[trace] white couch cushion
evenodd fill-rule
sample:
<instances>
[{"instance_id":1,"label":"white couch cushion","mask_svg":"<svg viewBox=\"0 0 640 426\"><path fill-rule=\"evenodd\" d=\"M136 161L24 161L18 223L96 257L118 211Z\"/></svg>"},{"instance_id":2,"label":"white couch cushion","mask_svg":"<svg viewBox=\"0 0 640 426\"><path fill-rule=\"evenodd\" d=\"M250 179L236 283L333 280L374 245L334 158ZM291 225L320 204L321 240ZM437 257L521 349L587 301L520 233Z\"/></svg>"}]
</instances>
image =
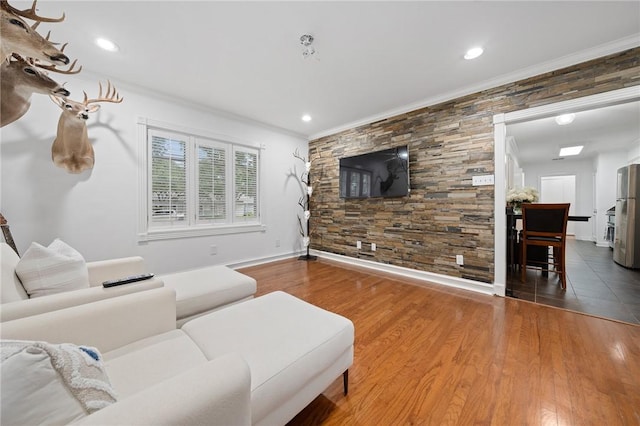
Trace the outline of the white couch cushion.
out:
<instances>
[{"instance_id":1,"label":"white couch cushion","mask_svg":"<svg viewBox=\"0 0 640 426\"><path fill-rule=\"evenodd\" d=\"M121 397L127 397L196 366L206 363L207 359L195 343L181 330L173 330L132 343L104 354L106 369L113 385Z\"/></svg>"},{"instance_id":2,"label":"white couch cushion","mask_svg":"<svg viewBox=\"0 0 640 426\"><path fill-rule=\"evenodd\" d=\"M232 352L240 354L248 363L251 371L252 391L252 423L258 423L273 410L284 404L309 382L351 350L354 340L354 328L352 322L341 316L327 311L282 292L274 292L255 299L231 306L187 322L182 328L199 346L208 359L213 359L225 353Z\"/></svg>"},{"instance_id":3,"label":"white couch cushion","mask_svg":"<svg viewBox=\"0 0 640 426\"><path fill-rule=\"evenodd\" d=\"M87 266L89 277L90 286L94 287L97 286L101 287L104 281L116 279L134 275L138 275L149 272L147 271L143 258L139 256L131 256L131 257L103 260L99 261L87 262Z\"/></svg>"},{"instance_id":4,"label":"white couch cushion","mask_svg":"<svg viewBox=\"0 0 640 426\"><path fill-rule=\"evenodd\" d=\"M180 319L206 312L221 306L252 296L256 291L256 280L225 266L212 266L165 275L159 277L164 283L165 287L173 288L176 292L176 304L177 318Z\"/></svg>"},{"instance_id":5,"label":"white couch cushion","mask_svg":"<svg viewBox=\"0 0 640 426\"><path fill-rule=\"evenodd\" d=\"M88 272L84 258L74 249L59 239L55 239L47 248L34 242L26 251L16 266L16 273L20 279L26 291L31 298L49 295L77 289L88 288L89 284Z\"/></svg>"},{"instance_id":6,"label":"white couch cushion","mask_svg":"<svg viewBox=\"0 0 640 426\"><path fill-rule=\"evenodd\" d=\"M90 414L115 402L116 396L105 372L97 349L65 344L55 345L43 342L3 340L1 344L1 382L2 388L1 419L2 425L43 424L66 424Z\"/></svg>"},{"instance_id":7,"label":"white couch cushion","mask_svg":"<svg viewBox=\"0 0 640 426\"><path fill-rule=\"evenodd\" d=\"M0 258L1 266L0 275L0 285L1 283L0 293L1 303L13 302L15 301L28 299L28 296L19 279L15 272L16 267L20 260L18 256L8 244L2 242L0 245Z\"/></svg>"}]
</instances>

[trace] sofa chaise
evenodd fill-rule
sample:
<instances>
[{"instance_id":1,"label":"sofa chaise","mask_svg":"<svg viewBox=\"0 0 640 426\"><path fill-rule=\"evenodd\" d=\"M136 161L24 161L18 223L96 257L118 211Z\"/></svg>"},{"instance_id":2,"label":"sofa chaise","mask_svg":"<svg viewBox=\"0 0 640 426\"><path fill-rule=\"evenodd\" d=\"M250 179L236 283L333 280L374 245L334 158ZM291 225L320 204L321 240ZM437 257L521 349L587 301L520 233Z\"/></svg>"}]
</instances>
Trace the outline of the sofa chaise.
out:
<instances>
[{"instance_id":1,"label":"sofa chaise","mask_svg":"<svg viewBox=\"0 0 640 426\"><path fill-rule=\"evenodd\" d=\"M147 272L143 258L139 257L130 257L100 261L86 263L89 279L89 287L30 299L15 271L20 259L14 250L6 243L0 241L0 323L23 317L83 304L136 292L162 287L162 281L156 278L111 288L103 288L102 283L107 280L115 279Z\"/></svg>"},{"instance_id":2,"label":"sofa chaise","mask_svg":"<svg viewBox=\"0 0 640 426\"><path fill-rule=\"evenodd\" d=\"M223 265L205 267L157 276L151 279L108 288L102 288L102 282L148 272L143 258L138 256L85 263L88 269L89 287L40 297L30 298L15 271L20 259L13 249L7 244L1 241L0 246L1 274L0 289L0 322L60 309L72 306L164 286L172 288L176 291L177 305L176 320L179 327L189 320L229 305L253 298L257 288L256 280Z\"/></svg>"},{"instance_id":3,"label":"sofa chaise","mask_svg":"<svg viewBox=\"0 0 640 426\"><path fill-rule=\"evenodd\" d=\"M351 321L282 292L275 292L221 309L189 321L180 328L176 328L176 298L173 289L159 288L9 321L2 324L1 338L88 345L96 347L103 355L105 369L113 387L119 396L116 402L89 415L73 420L80 424L142 424L284 425L339 377L343 375L346 395L347 371L353 361L354 328ZM3 393L15 391L3 383ZM12 419L2 418L2 424L8 423Z\"/></svg>"},{"instance_id":4,"label":"sofa chaise","mask_svg":"<svg viewBox=\"0 0 640 426\"><path fill-rule=\"evenodd\" d=\"M257 290L257 283L255 279L223 265L209 266L162 275L159 277L166 287L176 290L176 318L178 327L190 320L221 308L253 298Z\"/></svg>"}]
</instances>

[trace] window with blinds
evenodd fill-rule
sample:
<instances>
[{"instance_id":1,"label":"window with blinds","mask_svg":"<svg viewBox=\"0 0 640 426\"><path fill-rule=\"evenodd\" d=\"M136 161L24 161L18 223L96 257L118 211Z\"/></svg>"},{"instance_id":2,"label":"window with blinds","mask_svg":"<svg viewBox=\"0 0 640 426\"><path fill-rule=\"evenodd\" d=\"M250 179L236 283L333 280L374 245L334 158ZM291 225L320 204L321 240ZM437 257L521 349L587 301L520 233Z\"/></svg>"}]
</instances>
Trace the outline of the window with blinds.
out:
<instances>
[{"instance_id":1,"label":"window with blinds","mask_svg":"<svg viewBox=\"0 0 640 426\"><path fill-rule=\"evenodd\" d=\"M234 178L234 196L235 202L234 217L236 221L255 221L257 216L257 198L258 194L257 187L258 165L258 155L257 151L250 151L244 148L238 148L234 150L234 167L235 171Z\"/></svg>"},{"instance_id":2,"label":"window with blinds","mask_svg":"<svg viewBox=\"0 0 640 426\"><path fill-rule=\"evenodd\" d=\"M221 227L227 232L235 225L243 227L239 232L264 229L260 222L259 205L259 149L204 137L152 128L146 128L147 138L147 182L146 233L170 232L174 235L199 235L198 232L215 233L215 229ZM255 225L252 229L246 225Z\"/></svg>"},{"instance_id":3,"label":"window with blinds","mask_svg":"<svg viewBox=\"0 0 640 426\"><path fill-rule=\"evenodd\" d=\"M187 154L187 142L185 138L167 134L163 135L152 132L150 136L151 144L151 184L150 221L153 226L171 226L178 222L184 222L187 211Z\"/></svg>"},{"instance_id":4,"label":"window with blinds","mask_svg":"<svg viewBox=\"0 0 640 426\"><path fill-rule=\"evenodd\" d=\"M197 181L198 190L197 211L197 220L201 222L222 223L227 222L227 149L223 146L216 146L198 145L198 152Z\"/></svg>"}]
</instances>

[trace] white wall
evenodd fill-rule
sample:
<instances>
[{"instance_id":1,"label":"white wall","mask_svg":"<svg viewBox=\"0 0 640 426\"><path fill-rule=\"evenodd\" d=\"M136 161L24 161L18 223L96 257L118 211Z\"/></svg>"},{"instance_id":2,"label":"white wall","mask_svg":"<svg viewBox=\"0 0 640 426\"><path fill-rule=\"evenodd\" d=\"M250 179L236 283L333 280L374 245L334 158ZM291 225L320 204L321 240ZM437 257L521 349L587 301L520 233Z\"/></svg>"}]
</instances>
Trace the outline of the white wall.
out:
<instances>
[{"instance_id":1,"label":"white wall","mask_svg":"<svg viewBox=\"0 0 640 426\"><path fill-rule=\"evenodd\" d=\"M605 153L598 156L594 162L594 166L596 173L596 207L597 211L596 220L596 245L608 248L609 244L604 238L607 218L605 214L608 209L616 205L617 169L629 164L627 160L629 153L625 151L615 151L610 153Z\"/></svg>"},{"instance_id":2,"label":"white wall","mask_svg":"<svg viewBox=\"0 0 640 426\"><path fill-rule=\"evenodd\" d=\"M144 255L152 272L161 273L211 264L226 264L287 255L302 249L298 232L297 203L302 191L297 179L289 174L294 165L299 173L304 166L291 155L297 149L306 154L309 146L304 138L271 128L154 96L115 82L125 102L118 104L102 103L102 109L88 120L89 135L95 150L96 163L93 170L79 175L71 175L51 162L50 146L54 139L60 110L45 96L35 94L30 111L19 120L1 129L0 160L0 210L10 223L12 234L21 253L34 241L47 245L56 237L60 237L81 252L88 261L132 255ZM138 148L136 124L138 116L223 135L265 145L261 159L266 178L262 185L263 221L267 227L267 232L188 238L141 243L137 242L138 186ZM71 99L82 100L82 89L92 96L97 94L97 80L74 77L68 88L72 93ZM218 247L218 255L209 255L211 244Z\"/></svg>"},{"instance_id":3,"label":"white wall","mask_svg":"<svg viewBox=\"0 0 640 426\"><path fill-rule=\"evenodd\" d=\"M594 170L592 161L588 159L582 160L566 160L560 161L548 161L540 163L522 163L522 167L525 177L525 186L531 186L540 190L540 181L542 176L551 176L572 175L576 175L576 205L571 214L583 216L592 216L594 202L593 197L593 176ZM589 222L574 222L575 239L593 241L592 221L595 219L591 218Z\"/></svg>"},{"instance_id":4,"label":"white wall","mask_svg":"<svg viewBox=\"0 0 640 426\"><path fill-rule=\"evenodd\" d=\"M633 145L635 147L629 151L627 157L627 164L636 164L640 163L640 137L639 139L635 141Z\"/></svg>"}]
</instances>

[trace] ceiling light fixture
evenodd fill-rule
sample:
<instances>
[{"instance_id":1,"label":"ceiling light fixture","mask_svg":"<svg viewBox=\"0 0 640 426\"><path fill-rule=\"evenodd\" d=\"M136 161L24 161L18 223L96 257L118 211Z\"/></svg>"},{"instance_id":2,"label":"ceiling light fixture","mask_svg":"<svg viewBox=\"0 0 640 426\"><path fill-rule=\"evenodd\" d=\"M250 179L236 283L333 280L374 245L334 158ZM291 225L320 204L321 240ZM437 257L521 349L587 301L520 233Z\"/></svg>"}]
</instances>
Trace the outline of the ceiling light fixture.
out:
<instances>
[{"instance_id":1,"label":"ceiling light fixture","mask_svg":"<svg viewBox=\"0 0 640 426\"><path fill-rule=\"evenodd\" d=\"M310 115L306 114L301 117L302 121L306 122L310 122L312 119L312 117Z\"/></svg>"},{"instance_id":2,"label":"ceiling light fixture","mask_svg":"<svg viewBox=\"0 0 640 426\"><path fill-rule=\"evenodd\" d=\"M578 155L582 151L583 147L584 146L572 146L570 147L565 147L560 149L559 156L562 157Z\"/></svg>"},{"instance_id":3,"label":"ceiling light fixture","mask_svg":"<svg viewBox=\"0 0 640 426\"><path fill-rule=\"evenodd\" d=\"M465 59L469 60L474 59L478 57L483 54L483 49L480 47L476 47L469 49L464 56Z\"/></svg>"},{"instance_id":4,"label":"ceiling light fixture","mask_svg":"<svg viewBox=\"0 0 640 426\"><path fill-rule=\"evenodd\" d=\"M115 52L119 51L119 47L113 42L110 40L103 38L97 38L95 41L96 44L103 49L111 52Z\"/></svg>"},{"instance_id":5,"label":"ceiling light fixture","mask_svg":"<svg viewBox=\"0 0 640 426\"><path fill-rule=\"evenodd\" d=\"M568 113L570 114L566 114L560 115L555 117L555 120L558 125L565 125L569 124L573 122L575 118L575 114L573 113Z\"/></svg>"},{"instance_id":6,"label":"ceiling light fixture","mask_svg":"<svg viewBox=\"0 0 640 426\"><path fill-rule=\"evenodd\" d=\"M300 36L300 42L303 47L303 49L302 54L304 58L308 58L313 56L317 53L315 49L312 45L314 38L312 35L307 34Z\"/></svg>"}]
</instances>

